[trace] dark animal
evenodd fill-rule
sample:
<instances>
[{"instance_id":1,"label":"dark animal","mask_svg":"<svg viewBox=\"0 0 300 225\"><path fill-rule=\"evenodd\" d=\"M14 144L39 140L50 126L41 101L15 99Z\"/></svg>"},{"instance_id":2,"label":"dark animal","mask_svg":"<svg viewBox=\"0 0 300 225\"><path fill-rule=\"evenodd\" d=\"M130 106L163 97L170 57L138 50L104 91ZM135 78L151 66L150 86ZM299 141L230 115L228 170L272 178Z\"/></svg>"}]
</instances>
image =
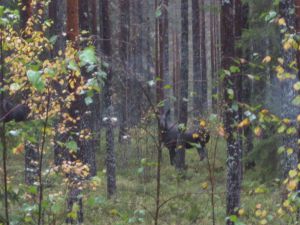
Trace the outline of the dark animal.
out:
<instances>
[{"instance_id":1,"label":"dark animal","mask_svg":"<svg viewBox=\"0 0 300 225\"><path fill-rule=\"evenodd\" d=\"M11 102L7 100L4 100L1 107L4 107L0 110L2 111L3 108L3 111L0 116L0 122L5 121L3 122L8 122L13 120L16 122L25 121L30 111L29 107L26 105L22 104L18 104L16 105Z\"/></svg>"},{"instance_id":2,"label":"dark animal","mask_svg":"<svg viewBox=\"0 0 300 225\"><path fill-rule=\"evenodd\" d=\"M160 117L160 125L161 129L162 141L169 151L170 161L171 165L174 165L175 161L177 142L180 132L179 127L175 124L171 124L168 122L168 118L170 114L170 110L168 110L164 115ZM186 149L196 148L200 157L201 162L206 156L206 153L205 146L209 141L210 137L209 133L206 129L205 127L200 127L197 129L184 131L181 138L182 138L184 144Z\"/></svg>"}]
</instances>

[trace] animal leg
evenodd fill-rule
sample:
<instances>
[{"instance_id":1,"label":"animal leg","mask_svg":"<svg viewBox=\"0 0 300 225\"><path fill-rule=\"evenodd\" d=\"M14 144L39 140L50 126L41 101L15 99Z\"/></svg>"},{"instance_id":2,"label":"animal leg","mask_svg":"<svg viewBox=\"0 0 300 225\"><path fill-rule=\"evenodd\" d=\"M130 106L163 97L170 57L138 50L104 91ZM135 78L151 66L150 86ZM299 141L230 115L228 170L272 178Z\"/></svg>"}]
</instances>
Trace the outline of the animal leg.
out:
<instances>
[{"instance_id":1,"label":"animal leg","mask_svg":"<svg viewBox=\"0 0 300 225\"><path fill-rule=\"evenodd\" d=\"M170 148L169 151L170 160L170 164L173 166L175 163L175 159L176 153L174 148Z\"/></svg>"},{"instance_id":2,"label":"animal leg","mask_svg":"<svg viewBox=\"0 0 300 225\"><path fill-rule=\"evenodd\" d=\"M200 161L204 160L207 156L206 150L204 146L200 146L202 147L197 148L198 153L200 157Z\"/></svg>"}]
</instances>

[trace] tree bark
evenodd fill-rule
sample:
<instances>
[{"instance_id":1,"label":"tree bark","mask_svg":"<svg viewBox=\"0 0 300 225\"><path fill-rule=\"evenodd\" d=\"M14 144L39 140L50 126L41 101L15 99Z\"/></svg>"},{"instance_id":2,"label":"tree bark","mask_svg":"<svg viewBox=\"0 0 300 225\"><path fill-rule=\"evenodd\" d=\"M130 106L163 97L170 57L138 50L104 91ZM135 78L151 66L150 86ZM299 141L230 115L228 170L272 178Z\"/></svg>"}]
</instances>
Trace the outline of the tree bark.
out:
<instances>
[{"instance_id":1,"label":"tree bark","mask_svg":"<svg viewBox=\"0 0 300 225\"><path fill-rule=\"evenodd\" d=\"M200 73L200 80L201 84L200 88L200 112L205 113L206 110L207 112L208 106L208 100L207 85L208 87L207 80L207 69L206 50L206 30L205 11L205 7L204 0L200 0L200 66L201 64Z\"/></svg>"},{"instance_id":2,"label":"tree bark","mask_svg":"<svg viewBox=\"0 0 300 225\"><path fill-rule=\"evenodd\" d=\"M79 178L77 178L75 174L70 174L69 177L70 181L68 197L67 202L67 209L69 213L72 212L74 205L78 205L77 216L76 220L71 217L67 217L66 222L71 224L78 223L83 223L83 211L82 198L80 195L81 192L79 188L80 183ZM71 41L74 47L78 47L79 27L79 0L67 0L67 39ZM75 120L80 115L80 111L83 106L82 102L79 96L76 93L74 103L73 101L69 110L69 115ZM75 127L74 124L69 124L66 126L71 126L70 133L75 135L72 135L70 139L76 141L78 147L81 147L81 143L77 134L80 133L80 128L77 123ZM75 157L72 153L68 153L68 161L74 162L77 157L75 154ZM76 83L74 88L69 86L69 93L76 92L77 85ZM72 78L77 79L73 77L73 75Z\"/></svg>"},{"instance_id":3,"label":"tree bark","mask_svg":"<svg viewBox=\"0 0 300 225\"><path fill-rule=\"evenodd\" d=\"M184 0L181 0L181 57L180 80L180 84L179 113L179 121L180 125L186 127L188 118L188 84L189 62L188 33L188 25L189 27L188 18L188 1ZM181 170L185 168L185 149L183 141L181 135L182 137L183 132L180 132L178 139L178 144L176 152L176 161L175 165L177 169Z\"/></svg>"},{"instance_id":4,"label":"tree bark","mask_svg":"<svg viewBox=\"0 0 300 225\"><path fill-rule=\"evenodd\" d=\"M119 49L120 58L124 72L121 75L121 80L123 87L121 99L120 125L119 136L119 142L123 142L123 137L126 135L128 123L127 112L128 114L128 95L129 89L128 91L129 80L128 76L129 72L129 44L130 28L129 30L130 24L130 2L125 0L119 0L120 16L120 32L119 45L120 51Z\"/></svg>"},{"instance_id":5,"label":"tree bark","mask_svg":"<svg viewBox=\"0 0 300 225\"><path fill-rule=\"evenodd\" d=\"M292 103L292 101L296 95L296 93L293 87L295 81L291 79L287 79L280 82L281 90L282 90L281 95L281 118L288 118L293 119L298 115L299 111ZM294 10L294 0L281 0L279 6L279 12L281 17L285 19L287 31L288 34L293 32L293 30L296 24L296 19L295 14L291 13L292 10ZM297 57L297 51L293 48L287 49L281 49L284 61L283 67L286 73L295 74L295 72L291 65ZM289 154L285 153L283 155L282 165L283 169L283 176L284 178L288 177L288 172L292 169L296 167L298 162L297 155L297 151L294 151L293 154ZM297 149L297 137L293 137L290 135L285 135L283 138L283 142L284 146L289 147L293 149ZM282 39L286 38L282 34Z\"/></svg>"},{"instance_id":6,"label":"tree bark","mask_svg":"<svg viewBox=\"0 0 300 225\"><path fill-rule=\"evenodd\" d=\"M202 88L201 69L202 63L201 65L200 46L201 41L200 32L200 15L199 0L192 0L192 29L193 35L192 33L193 51L193 90L194 94L193 103L193 107L194 115L198 117L200 113L203 109L204 110L201 106L201 93L200 95Z\"/></svg>"},{"instance_id":7,"label":"tree bark","mask_svg":"<svg viewBox=\"0 0 300 225\"><path fill-rule=\"evenodd\" d=\"M236 214L236 209L238 209L240 205L241 177L241 161L242 151L239 139L236 136L238 132L236 128L237 118L237 111L233 108L233 104L237 101L237 96L238 91L233 94L234 96L229 92L232 90L236 90L237 86L234 88L236 81L236 74L225 77L223 82L224 96L224 125L226 133L227 149L227 186L226 215L228 216ZM221 41L223 57L222 60L222 65L223 69L228 69L233 64L233 60L235 56L235 40L236 34L235 19L237 3L238 0L232 0L227 2L223 2L221 11L222 31ZM231 225L235 223L227 219L226 224Z\"/></svg>"},{"instance_id":8,"label":"tree bark","mask_svg":"<svg viewBox=\"0 0 300 225\"><path fill-rule=\"evenodd\" d=\"M106 159L107 181L107 190L108 198L112 198L116 193L116 165L114 145L114 134L112 121L113 113L113 107L111 97L112 99L112 79L113 77L111 61L112 57L111 31L110 11L109 0L102 0L102 10L103 38L102 51L110 65L106 69L107 77L105 81L104 88L104 98L105 112L106 110L105 117L107 118L106 123Z\"/></svg>"}]
</instances>

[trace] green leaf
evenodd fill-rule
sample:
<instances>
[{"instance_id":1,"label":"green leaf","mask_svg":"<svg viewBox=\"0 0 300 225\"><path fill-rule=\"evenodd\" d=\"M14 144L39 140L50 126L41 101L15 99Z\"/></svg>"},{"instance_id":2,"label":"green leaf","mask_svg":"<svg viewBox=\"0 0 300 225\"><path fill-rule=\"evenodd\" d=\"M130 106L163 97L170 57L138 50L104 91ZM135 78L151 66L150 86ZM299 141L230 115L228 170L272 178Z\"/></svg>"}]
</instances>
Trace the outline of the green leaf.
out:
<instances>
[{"instance_id":1,"label":"green leaf","mask_svg":"<svg viewBox=\"0 0 300 225\"><path fill-rule=\"evenodd\" d=\"M237 222L238 219L236 215L232 215L230 216L229 217L230 221L233 222Z\"/></svg>"},{"instance_id":2,"label":"green leaf","mask_svg":"<svg viewBox=\"0 0 300 225\"><path fill-rule=\"evenodd\" d=\"M45 86L43 81L41 77L41 73L38 71L29 70L28 72L27 70L27 75L28 79L33 86L35 88L40 92L42 92L44 90Z\"/></svg>"},{"instance_id":3,"label":"green leaf","mask_svg":"<svg viewBox=\"0 0 300 225\"><path fill-rule=\"evenodd\" d=\"M161 16L162 14L162 12L161 7L158 7L155 12L155 17L157 18Z\"/></svg>"},{"instance_id":4,"label":"green leaf","mask_svg":"<svg viewBox=\"0 0 300 225\"><path fill-rule=\"evenodd\" d=\"M56 35L52 35L54 36L51 36L49 40L52 45L54 45L56 42L58 38L58 36Z\"/></svg>"},{"instance_id":5,"label":"green leaf","mask_svg":"<svg viewBox=\"0 0 300 225\"><path fill-rule=\"evenodd\" d=\"M299 91L300 89L300 82L298 82L300 81L296 82L293 86L296 91Z\"/></svg>"},{"instance_id":6,"label":"green leaf","mask_svg":"<svg viewBox=\"0 0 300 225\"><path fill-rule=\"evenodd\" d=\"M70 141L66 143L65 146L69 149L73 151L77 151L77 149L78 147L76 142L74 141Z\"/></svg>"},{"instance_id":7,"label":"green leaf","mask_svg":"<svg viewBox=\"0 0 300 225\"><path fill-rule=\"evenodd\" d=\"M292 100L292 104L296 106L300 106L300 96L299 95L297 96Z\"/></svg>"},{"instance_id":8,"label":"green leaf","mask_svg":"<svg viewBox=\"0 0 300 225\"><path fill-rule=\"evenodd\" d=\"M230 100L234 99L234 93L233 89L227 89L227 92L229 99L232 99Z\"/></svg>"},{"instance_id":9,"label":"green leaf","mask_svg":"<svg viewBox=\"0 0 300 225\"><path fill-rule=\"evenodd\" d=\"M83 66L88 65L86 64L94 65L92 64L96 64L97 61L95 52L95 48L92 46L90 46L84 49L84 50L79 52L80 65Z\"/></svg>"},{"instance_id":10,"label":"green leaf","mask_svg":"<svg viewBox=\"0 0 300 225\"><path fill-rule=\"evenodd\" d=\"M233 103L231 107L232 110L236 112L237 112L239 108L237 103Z\"/></svg>"},{"instance_id":11,"label":"green leaf","mask_svg":"<svg viewBox=\"0 0 300 225\"><path fill-rule=\"evenodd\" d=\"M0 17L3 17L4 13L4 6L0 6Z\"/></svg>"},{"instance_id":12,"label":"green leaf","mask_svg":"<svg viewBox=\"0 0 300 225\"><path fill-rule=\"evenodd\" d=\"M267 22L271 22L277 15L276 11L273 11L273 10L269 12L265 17L265 21Z\"/></svg>"},{"instance_id":13,"label":"green leaf","mask_svg":"<svg viewBox=\"0 0 300 225\"><path fill-rule=\"evenodd\" d=\"M69 69L75 71L79 70L79 69L75 61L74 60L70 60L67 67Z\"/></svg>"},{"instance_id":14,"label":"green leaf","mask_svg":"<svg viewBox=\"0 0 300 225\"><path fill-rule=\"evenodd\" d=\"M281 125L277 130L278 133L282 133L286 130L286 126L285 125Z\"/></svg>"},{"instance_id":15,"label":"green leaf","mask_svg":"<svg viewBox=\"0 0 300 225\"><path fill-rule=\"evenodd\" d=\"M53 78L54 76L55 78L56 73L53 69L49 68L46 68L44 72L47 74L49 74L49 76Z\"/></svg>"},{"instance_id":16,"label":"green leaf","mask_svg":"<svg viewBox=\"0 0 300 225\"><path fill-rule=\"evenodd\" d=\"M297 129L294 127L289 127L286 132L288 135L292 135L297 133Z\"/></svg>"},{"instance_id":17,"label":"green leaf","mask_svg":"<svg viewBox=\"0 0 300 225\"><path fill-rule=\"evenodd\" d=\"M89 105L93 103L93 99L90 97L86 97L84 100L86 105Z\"/></svg>"},{"instance_id":18,"label":"green leaf","mask_svg":"<svg viewBox=\"0 0 300 225\"><path fill-rule=\"evenodd\" d=\"M229 70L230 70L231 73L236 73L240 72L240 68L236 66L231 66Z\"/></svg>"},{"instance_id":19,"label":"green leaf","mask_svg":"<svg viewBox=\"0 0 300 225\"><path fill-rule=\"evenodd\" d=\"M138 172L137 170L138 174L142 174L144 171L144 167L142 167L138 168Z\"/></svg>"},{"instance_id":20,"label":"green leaf","mask_svg":"<svg viewBox=\"0 0 300 225\"><path fill-rule=\"evenodd\" d=\"M277 151L278 154L281 154L285 152L285 147L284 146L280 146Z\"/></svg>"},{"instance_id":21,"label":"green leaf","mask_svg":"<svg viewBox=\"0 0 300 225\"><path fill-rule=\"evenodd\" d=\"M37 187L35 186L31 186L28 188L28 192L31 194L37 194Z\"/></svg>"},{"instance_id":22,"label":"green leaf","mask_svg":"<svg viewBox=\"0 0 300 225\"><path fill-rule=\"evenodd\" d=\"M164 86L164 89L172 89L172 85L168 84Z\"/></svg>"}]
</instances>

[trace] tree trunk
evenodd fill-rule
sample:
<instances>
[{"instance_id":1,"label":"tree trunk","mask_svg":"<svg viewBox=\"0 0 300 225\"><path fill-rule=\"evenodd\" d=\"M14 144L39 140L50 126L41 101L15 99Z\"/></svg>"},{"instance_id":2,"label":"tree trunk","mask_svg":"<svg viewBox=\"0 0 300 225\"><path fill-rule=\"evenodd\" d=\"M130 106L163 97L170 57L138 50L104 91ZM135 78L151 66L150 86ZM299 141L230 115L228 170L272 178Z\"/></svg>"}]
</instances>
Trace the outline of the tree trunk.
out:
<instances>
[{"instance_id":1,"label":"tree trunk","mask_svg":"<svg viewBox=\"0 0 300 225\"><path fill-rule=\"evenodd\" d=\"M81 108L81 119L79 125L81 130L89 131L92 136L90 139L81 141L80 146L79 155L79 159L85 164L89 165L90 171L90 176L95 176L97 171L96 170L96 146L100 144L94 141L97 140L96 135L101 126L95 126L95 124L99 124L99 112L96 107L97 93L93 98L93 103L87 106L85 105L84 101L84 97L81 98L82 103L85 106ZM89 23L90 14L89 13L89 1L85 0L80 0L79 15L79 23L81 31L86 31L91 33L92 29L92 24ZM91 72L87 72L87 68L81 68L81 72L82 76L84 76L86 80L90 79L92 77ZM89 43L85 39L81 44L85 47ZM88 35L82 34L83 38L88 38Z\"/></svg>"},{"instance_id":2,"label":"tree trunk","mask_svg":"<svg viewBox=\"0 0 300 225\"><path fill-rule=\"evenodd\" d=\"M128 110L128 91L129 93L128 87L129 81L128 77L129 71L129 44L130 28L129 30L130 22L130 2L126 0L119 0L120 16L120 38L119 45L120 51L119 49L120 58L124 72L121 75L121 81L123 88L121 92L121 102L120 123L119 138L119 142L123 142L123 138L126 134L127 132L128 120L127 116Z\"/></svg>"},{"instance_id":3,"label":"tree trunk","mask_svg":"<svg viewBox=\"0 0 300 225\"><path fill-rule=\"evenodd\" d=\"M239 139L236 136L238 131L236 130L237 116L238 111L233 109L233 104L236 104L238 90L232 97L231 91L240 87L234 86L236 83L235 77L238 75L233 75L225 77L223 82L224 96L224 123L227 140L227 204L226 215L228 216L236 214L236 210L239 208L240 204L241 178L241 159L242 151ZM222 60L222 65L223 69L228 69L233 63L233 59L235 55L235 23L236 7L238 7L237 0L232 0L227 2L223 2L221 14L222 28L222 33L221 40L223 57ZM227 225L232 225L235 223L227 219Z\"/></svg>"},{"instance_id":4,"label":"tree trunk","mask_svg":"<svg viewBox=\"0 0 300 225\"><path fill-rule=\"evenodd\" d=\"M293 87L295 81L291 79L286 79L282 81L281 80L280 84L282 92L281 93L281 118L287 118L292 119L296 118L298 114L298 110L292 103L292 101L296 95L296 93ZM291 13L294 9L294 0L280 0L279 11L281 17L285 19L287 29L287 33L292 33L295 26L296 25L295 20L295 14ZM292 47L288 49L281 49L284 61L283 67L286 73L295 74L292 64L296 58L297 54L297 50ZM298 162L297 155L297 151L294 151L293 154L289 154L285 153L283 155L282 165L283 169L283 176L284 178L288 177L288 172L292 169L296 167ZM284 146L289 147L293 149L297 149L297 137L289 135L284 135L283 140ZM282 40L286 36L282 35Z\"/></svg>"},{"instance_id":5,"label":"tree trunk","mask_svg":"<svg viewBox=\"0 0 300 225\"><path fill-rule=\"evenodd\" d=\"M54 51L53 55L57 55L58 51L60 50L64 50L65 48L66 42L66 38L63 33L66 33L66 26L64 21L66 21L66 0L52 0L49 5L49 17L53 20L53 24L50 30L50 34L53 35L57 35L57 40L54 45Z\"/></svg>"},{"instance_id":6,"label":"tree trunk","mask_svg":"<svg viewBox=\"0 0 300 225\"><path fill-rule=\"evenodd\" d=\"M29 142L25 142L25 183L29 185L33 185L36 180L37 182L38 171L39 171L38 167L39 161L39 151L35 148L37 147L33 145ZM27 8L23 11L21 8L21 28L23 31L26 27L28 19L32 16L33 10L32 1L30 0L23 0L22 2L22 6L20 7L25 7Z\"/></svg>"},{"instance_id":7,"label":"tree trunk","mask_svg":"<svg viewBox=\"0 0 300 225\"><path fill-rule=\"evenodd\" d=\"M102 51L110 65L106 69L107 77L105 81L104 88L104 93L105 117L107 118L106 123L106 159L107 181L107 192L109 198L113 197L116 193L116 165L114 143L114 134L112 121L113 115L112 94L112 79L113 77L111 61L112 57L111 31L110 11L109 0L102 0L102 10L103 38Z\"/></svg>"},{"instance_id":8,"label":"tree trunk","mask_svg":"<svg viewBox=\"0 0 300 225\"><path fill-rule=\"evenodd\" d=\"M53 20L53 24L49 32L53 35L57 35L57 40L54 46L52 53L51 52L52 56L53 57L57 56L59 51L64 51L64 50L66 46L66 38L64 34L65 32L66 34L66 25L64 22L66 19L66 8L67 10L66 0L52 0L49 5L49 18ZM67 154L68 154L67 150L59 145L58 143L60 142L64 142L66 140L66 136L67 135L63 134L56 133L55 137L54 154L54 161L55 165L61 165L64 160L68 158ZM63 95L62 92L61 88L57 85L57 92ZM61 117L60 120L56 125L56 126L64 120Z\"/></svg>"},{"instance_id":9,"label":"tree trunk","mask_svg":"<svg viewBox=\"0 0 300 225\"><path fill-rule=\"evenodd\" d=\"M179 110L179 121L180 125L186 127L188 118L188 84L189 62L188 33L188 25L189 27L188 18L188 1L184 0L181 0L181 57L180 80L180 87ZM178 138L178 144L176 152L176 168L180 170L185 169L185 149L182 138L182 131Z\"/></svg>"},{"instance_id":10,"label":"tree trunk","mask_svg":"<svg viewBox=\"0 0 300 225\"><path fill-rule=\"evenodd\" d=\"M81 192L79 187L80 185L80 179L74 174L70 174L69 177L70 181L68 197L67 202L67 207L68 213L73 212L74 206L78 206L76 208L77 218L75 219L69 216L67 217L66 222L71 224L78 223L83 223L83 209ZM71 41L75 47L78 47L79 25L79 0L67 0L67 39ZM75 120L81 114L81 110L84 110L85 106L84 102L82 102L81 98L75 93L75 98L74 103L73 101L69 110L69 115ZM75 127L74 124L69 124L70 128L70 132L71 137L66 138L76 141L78 147L82 147L81 142L77 133L80 133L80 128L77 123ZM74 162L77 157L71 154L73 153L68 153L68 161ZM76 93L76 92L77 86L73 87L69 87L69 91ZM77 79L73 77L73 75L72 78Z\"/></svg>"},{"instance_id":11,"label":"tree trunk","mask_svg":"<svg viewBox=\"0 0 300 225\"><path fill-rule=\"evenodd\" d=\"M200 74L200 80L201 84L200 88L200 112L204 113L208 110L207 81L207 70L206 51L206 30L205 11L205 7L204 0L200 0L200 64L201 66L199 76Z\"/></svg>"},{"instance_id":12,"label":"tree trunk","mask_svg":"<svg viewBox=\"0 0 300 225\"><path fill-rule=\"evenodd\" d=\"M169 18L168 11L168 7L169 1L167 0L163 0L165 1L162 1L163 6L162 7L162 16L161 14L162 19L162 23L163 31L161 39L162 37L162 42L160 47L163 49L160 56L162 60L163 64L161 67L162 72L163 70L164 78L164 87L168 88L163 88L165 93L164 94L165 99L164 106L164 111L170 109L171 105L172 89L168 87L166 87L172 84L172 82L169 71L169 21L168 16Z\"/></svg>"},{"instance_id":13,"label":"tree trunk","mask_svg":"<svg viewBox=\"0 0 300 225\"><path fill-rule=\"evenodd\" d=\"M192 0L192 29L193 35L192 33L193 51L193 90L194 94L193 103L193 110L195 117L199 116L200 112L205 109L201 106L201 94L200 94L202 89L201 70L202 64L201 66L200 45L201 40L200 35L200 14L199 1L197 0Z\"/></svg>"}]
</instances>

